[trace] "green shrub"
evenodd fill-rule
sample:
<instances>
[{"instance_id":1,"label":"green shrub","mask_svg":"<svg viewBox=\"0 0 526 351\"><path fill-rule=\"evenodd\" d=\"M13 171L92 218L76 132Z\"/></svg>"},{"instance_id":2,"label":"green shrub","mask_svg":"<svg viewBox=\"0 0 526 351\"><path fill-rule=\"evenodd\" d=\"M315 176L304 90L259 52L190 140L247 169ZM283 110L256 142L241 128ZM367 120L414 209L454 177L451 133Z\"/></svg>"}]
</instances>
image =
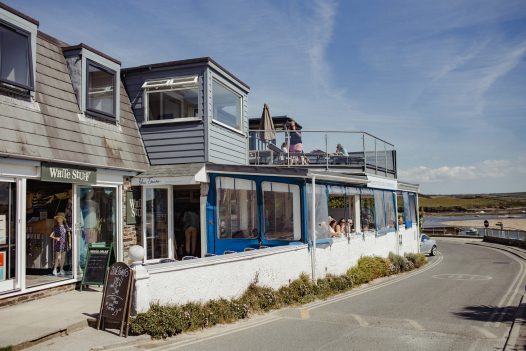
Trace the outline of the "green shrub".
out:
<instances>
[{"instance_id":1,"label":"green shrub","mask_svg":"<svg viewBox=\"0 0 526 351\"><path fill-rule=\"evenodd\" d=\"M315 285L307 274L302 273L299 278L294 280L290 282L288 286L281 287L278 291L278 295L281 301L286 305L290 305L303 304L314 301L316 295L317 289Z\"/></svg>"},{"instance_id":2,"label":"green shrub","mask_svg":"<svg viewBox=\"0 0 526 351\"><path fill-rule=\"evenodd\" d=\"M413 264L405 257L390 252L388 258L392 265L392 271L393 269L395 274L396 273L408 271L414 268L414 264Z\"/></svg>"},{"instance_id":3,"label":"green shrub","mask_svg":"<svg viewBox=\"0 0 526 351\"><path fill-rule=\"evenodd\" d=\"M240 299L242 303L247 305L250 311L255 312L266 312L272 309L279 308L280 304L280 296L271 288L267 287L259 286L255 282L249 285L249 286Z\"/></svg>"},{"instance_id":4,"label":"green shrub","mask_svg":"<svg viewBox=\"0 0 526 351\"><path fill-rule=\"evenodd\" d=\"M405 256L406 259L413 263L414 267L417 268L421 267L422 266L427 263L427 259L423 254L419 253L406 253Z\"/></svg>"}]
</instances>

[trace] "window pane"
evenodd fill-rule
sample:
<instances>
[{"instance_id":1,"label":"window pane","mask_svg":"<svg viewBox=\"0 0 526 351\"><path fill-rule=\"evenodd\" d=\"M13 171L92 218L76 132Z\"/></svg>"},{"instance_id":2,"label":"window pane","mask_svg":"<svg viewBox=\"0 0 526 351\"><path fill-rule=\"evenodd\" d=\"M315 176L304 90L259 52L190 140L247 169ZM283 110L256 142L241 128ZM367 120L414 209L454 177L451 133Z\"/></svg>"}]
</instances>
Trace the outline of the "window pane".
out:
<instances>
[{"instance_id":1,"label":"window pane","mask_svg":"<svg viewBox=\"0 0 526 351\"><path fill-rule=\"evenodd\" d=\"M279 183L262 182L264 213L264 235L267 240L301 240L301 227L300 222L301 218L300 211L300 203L299 186Z\"/></svg>"},{"instance_id":2,"label":"window pane","mask_svg":"<svg viewBox=\"0 0 526 351\"><path fill-rule=\"evenodd\" d=\"M214 80L212 84L213 96L213 119L237 129L241 129L241 97L223 85Z\"/></svg>"},{"instance_id":3,"label":"window pane","mask_svg":"<svg viewBox=\"0 0 526 351\"><path fill-rule=\"evenodd\" d=\"M1 64L0 71L0 78L4 80L22 85L27 87L31 86L30 78L29 47L29 38L10 29L1 25L0 26L0 60Z\"/></svg>"},{"instance_id":4,"label":"window pane","mask_svg":"<svg viewBox=\"0 0 526 351\"><path fill-rule=\"evenodd\" d=\"M116 214L116 188L110 187L101 187L79 186L79 221L81 229L79 240L79 254L78 261L80 269L84 268L88 244L98 242L103 242L107 245L114 244L114 250L116 245L115 241L116 225L117 221Z\"/></svg>"},{"instance_id":5,"label":"window pane","mask_svg":"<svg viewBox=\"0 0 526 351\"><path fill-rule=\"evenodd\" d=\"M114 73L107 72L95 66L88 64L88 84L87 105L88 109L99 111L114 116L114 89L115 77Z\"/></svg>"},{"instance_id":6,"label":"window pane","mask_svg":"<svg viewBox=\"0 0 526 351\"><path fill-rule=\"evenodd\" d=\"M257 204L256 195L256 186L254 181L224 177L218 177L216 180L218 223L218 235L220 239L227 239L258 238Z\"/></svg>"},{"instance_id":7,"label":"window pane","mask_svg":"<svg viewBox=\"0 0 526 351\"><path fill-rule=\"evenodd\" d=\"M394 203L394 199L395 193L391 192L384 192L385 210L385 217L386 225L388 229L388 231L392 231L396 230L396 213Z\"/></svg>"},{"instance_id":8,"label":"window pane","mask_svg":"<svg viewBox=\"0 0 526 351\"><path fill-rule=\"evenodd\" d=\"M198 87L183 89L170 91L158 92L153 91L148 93L148 120L164 120L180 118L198 117Z\"/></svg>"},{"instance_id":9,"label":"window pane","mask_svg":"<svg viewBox=\"0 0 526 351\"><path fill-rule=\"evenodd\" d=\"M327 189L326 185L321 185L315 184L315 218L316 238L317 240L321 239L330 238L331 234L329 227L328 200L327 193ZM312 184L307 184L307 193L308 215L308 231L312 241L312 213L313 209L312 198Z\"/></svg>"},{"instance_id":10,"label":"window pane","mask_svg":"<svg viewBox=\"0 0 526 351\"><path fill-rule=\"evenodd\" d=\"M146 219L145 223L146 229L146 258L149 259L168 258L168 193L167 189L156 189L146 188Z\"/></svg>"},{"instance_id":11,"label":"window pane","mask_svg":"<svg viewBox=\"0 0 526 351\"><path fill-rule=\"evenodd\" d=\"M375 222L376 224L375 215L375 200L373 196L366 194L362 194L360 198L360 214L362 231L366 232L369 231L374 231L376 227Z\"/></svg>"}]
</instances>

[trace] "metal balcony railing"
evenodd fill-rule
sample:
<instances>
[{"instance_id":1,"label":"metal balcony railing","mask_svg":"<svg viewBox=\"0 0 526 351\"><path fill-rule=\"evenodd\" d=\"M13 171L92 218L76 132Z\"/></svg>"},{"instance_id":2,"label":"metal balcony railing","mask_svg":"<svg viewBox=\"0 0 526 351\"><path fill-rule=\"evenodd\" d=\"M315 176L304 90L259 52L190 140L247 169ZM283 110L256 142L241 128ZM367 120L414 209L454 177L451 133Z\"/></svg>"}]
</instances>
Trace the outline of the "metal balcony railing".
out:
<instances>
[{"instance_id":1,"label":"metal balcony railing","mask_svg":"<svg viewBox=\"0 0 526 351\"><path fill-rule=\"evenodd\" d=\"M302 148L291 148L291 142L296 138L291 130L281 131L274 131L275 135L269 135L269 131L257 130L249 130L249 152L250 164L264 166L299 167L333 169L345 171L360 172L381 175L387 177L396 178L397 172L396 151L393 144L376 137L366 132L342 131L321 131L301 130ZM269 136L274 139L268 140Z\"/></svg>"}]
</instances>

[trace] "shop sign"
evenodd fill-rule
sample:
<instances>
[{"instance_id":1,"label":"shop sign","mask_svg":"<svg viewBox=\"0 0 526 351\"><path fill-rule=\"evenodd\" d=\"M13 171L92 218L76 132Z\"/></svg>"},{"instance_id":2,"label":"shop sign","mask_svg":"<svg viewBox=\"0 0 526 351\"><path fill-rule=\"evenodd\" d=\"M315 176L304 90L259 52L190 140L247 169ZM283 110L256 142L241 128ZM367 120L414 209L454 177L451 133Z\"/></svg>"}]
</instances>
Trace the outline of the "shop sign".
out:
<instances>
[{"instance_id":1,"label":"shop sign","mask_svg":"<svg viewBox=\"0 0 526 351\"><path fill-rule=\"evenodd\" d=\"M132 191L126 191L126 224L136 224L141 223L141 188L136 189L138 190Z\"/></svg>"},{"instance_id":2,"label":"shop sign","mask_svg":"<svg viewBox=\"0 0 526 351\"><path fill-rule=\"evenodd\" d=\"M67 166L54 164L43 163L41 169L41 181L60 182L66 183L85 184L96 184L97 180L97 174L96 169L71 166Z\"/></svg>"}]
</instances>

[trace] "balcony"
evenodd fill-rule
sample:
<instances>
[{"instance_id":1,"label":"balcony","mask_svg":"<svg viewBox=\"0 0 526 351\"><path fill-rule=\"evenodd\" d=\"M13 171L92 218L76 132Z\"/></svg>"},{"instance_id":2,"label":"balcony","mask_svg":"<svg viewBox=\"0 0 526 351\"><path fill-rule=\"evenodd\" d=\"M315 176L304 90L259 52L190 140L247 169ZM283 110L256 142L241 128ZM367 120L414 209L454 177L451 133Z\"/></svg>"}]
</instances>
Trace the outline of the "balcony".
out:
<instances>
[{"instance_id":1,"label":"balcony","mask_svg":"<svg viewBox=\"0 0 526 351\"><path fill-rule=\"evenodd\" d=\"M269 133L262 130L249 130L249 160L251 165L281 167L295 167L330 170L353 174L371 174L391 178L397 178L396 151L393 144L376 137L366 132L342 131L315 131L301 130L302 151L290 151L291 130L272 131L275 135L270 135L273 139L269 140Z\"/></svg>"}]
</instances>

